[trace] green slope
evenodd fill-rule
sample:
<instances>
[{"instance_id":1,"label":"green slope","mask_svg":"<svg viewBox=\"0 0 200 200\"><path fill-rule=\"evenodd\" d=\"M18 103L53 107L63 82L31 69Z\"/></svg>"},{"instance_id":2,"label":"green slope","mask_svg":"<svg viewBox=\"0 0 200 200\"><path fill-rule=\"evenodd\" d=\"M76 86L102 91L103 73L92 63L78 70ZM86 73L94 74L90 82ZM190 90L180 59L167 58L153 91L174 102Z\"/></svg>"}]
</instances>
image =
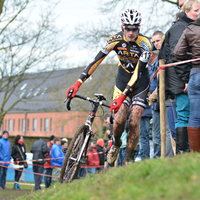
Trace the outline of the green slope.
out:
<instances>
[{"instance_id":1,"label":"green slope","mask_svg":"<svg viewBox=\"0 0 200 200\"><path fill-rule=\"evenodd\" d=\"M56 183L52 188L38 192L34 192L30 195L24 196L17 199L22 200L27 200L31 199L44 200L107 200L124 200L139 199L146 200L165 199L169 200L200 199L200 154L196 153L191 153L178 156L172 158L149 160L144 161L127 166L112 169L100 174L96 174L77 181L75 181L70 184L62 184Z\"/></svg>"}]
</instances>

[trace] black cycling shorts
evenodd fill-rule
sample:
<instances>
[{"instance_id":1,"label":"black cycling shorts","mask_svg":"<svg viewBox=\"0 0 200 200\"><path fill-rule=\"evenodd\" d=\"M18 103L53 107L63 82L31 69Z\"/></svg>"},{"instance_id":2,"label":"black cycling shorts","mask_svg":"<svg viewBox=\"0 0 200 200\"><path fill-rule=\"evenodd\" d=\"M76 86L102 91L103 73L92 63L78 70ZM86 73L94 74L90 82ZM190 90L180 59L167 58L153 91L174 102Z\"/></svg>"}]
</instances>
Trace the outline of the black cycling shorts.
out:
<instances>
[{"instance_id":1,"label":"black cycling shorts","mask_svg":"<svg viewBox=\"0 0 200 200\"><path fill-rule=\"evenodd\" d=\"M134 90L131 92L129 92L129 94L126 99L123 103L127 104L130 107L134 105L138 105L144 107L142 108L146 108L147 101L147 97L149 96L150 85L150 81L149 72L147 68L143 71L143 72L141 76L135 86L132 89ZM113 100L118 98L122 93L126 87L133 73L129 73L124 70L121 66L119 66L118 73L116 78L116 82L113 95Z\"/></svg>"}]
</instances>

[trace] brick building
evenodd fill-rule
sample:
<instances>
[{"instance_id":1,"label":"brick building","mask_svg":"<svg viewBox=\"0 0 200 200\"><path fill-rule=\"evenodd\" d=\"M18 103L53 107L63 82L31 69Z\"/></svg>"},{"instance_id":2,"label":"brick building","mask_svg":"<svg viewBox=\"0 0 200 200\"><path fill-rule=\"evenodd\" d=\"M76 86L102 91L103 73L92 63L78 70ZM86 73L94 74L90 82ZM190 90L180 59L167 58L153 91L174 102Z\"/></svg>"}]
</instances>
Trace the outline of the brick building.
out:
<instances>
[{"instance_id":1,"label":"brick building","mask_svg":"<svg viewBox=\"0 0 200 200\"><path fill-rule=\"evenodd\" d=\"M1 130L8 130L11 136L15 136L19 134L28 137L48 137L53 134L59 137L63 137L72 138L79 124L84 123L88 115L88 111L90 110L90 104L86 104L76 100L71 103L72 110L68 111L63 103L66 91L77 79L83 70L83 66L79 68L77 68L62 70L57 70L52 72L48 72L27 74L22 83L18 87L5 106L5 109L9 108L16 99L19 98L24 97L24 99L14 106L5 116L3 120L3 124L1 126ZM100 84L100 88L98 85L94 89L96 93L98 89L101 93L101 87L108 87L108 83L113 88L113 79L110 79ZM91 88L87 89L92 85L88 84L92 78L90 78L82 87L82 94L87 95L87 90L91 98ZM46 81L39 87L35 88L35 85L43 81L44 77L48 77ZM96 80L103 72L104 66L102 70L95 72ZM96 126L102 125L100 118L96 118L95 121Z\"/></svg>"}]
</instances>

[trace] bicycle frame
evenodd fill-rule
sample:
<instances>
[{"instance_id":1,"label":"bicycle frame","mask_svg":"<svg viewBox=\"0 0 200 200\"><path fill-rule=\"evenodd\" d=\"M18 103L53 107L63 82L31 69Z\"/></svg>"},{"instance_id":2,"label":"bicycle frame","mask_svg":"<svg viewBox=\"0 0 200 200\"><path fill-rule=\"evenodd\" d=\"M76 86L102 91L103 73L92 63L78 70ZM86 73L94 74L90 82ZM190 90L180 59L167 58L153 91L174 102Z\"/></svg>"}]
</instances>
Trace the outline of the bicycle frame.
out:
<instances>
[{"instance_id":1,"label":"bicycle frame","mask_svg":"<svg viewBox=\"0 0 200 200\"><path fill-rule=\"evenodd\" d=\"M77 162L80 162L81 159L84 151L85 150L90 139L93 131L91 127L94 121L96 115L97 109L98 111L99 106L104 106L108 108L110 108L109 105L103 103L102 100L106 100L106 98L101 94L93 94L98 98L96 100L88 97L84 97L79 95L75 95L76 98L78 98L92 102L92 107L90 111L89 115L85 123L85 124L88 128L88 130L85 137L84 142L80 151L80 153L77 159L75 159L71 157L68 158L71 159ZM67 105L68 110L71 110L70 105L71 100L72 99L68 100Z\"/></svg>"}]
</instances>

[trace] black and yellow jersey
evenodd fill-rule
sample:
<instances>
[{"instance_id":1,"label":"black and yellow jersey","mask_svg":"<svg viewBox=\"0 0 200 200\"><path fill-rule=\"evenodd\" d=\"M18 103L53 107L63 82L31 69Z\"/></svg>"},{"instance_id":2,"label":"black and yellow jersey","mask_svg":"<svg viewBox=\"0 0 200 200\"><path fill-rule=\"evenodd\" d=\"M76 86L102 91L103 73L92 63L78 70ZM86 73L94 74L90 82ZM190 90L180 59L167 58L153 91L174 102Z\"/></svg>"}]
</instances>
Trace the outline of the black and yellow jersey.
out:
<instances>
[{"instance_id":1,"label":"black and yellow jersey","mask_svg":"<svg viewBox=\"0 0 200 200\"><path fill-rule=\"evenodd\" d=\"M142 71L142 68L146 68L146 65L150 57L150 54L152 50L152 44L150 40L145 36L141 34L139 34L134 42L129 42L125 37L122 31L120 31L112 36L107 40L103 46L102 50L98 53L94 60L86 67L81 75L79 80L83 82L95 71L98 66L109 53L113 50L115 51L118 57L119 62L119 66L120 66L128 73L136 74L130 79L130 80L128 84L131 88L132 87L134 83L135 83L139 76L139 72Z\"/></svg>"}]
</instances>

